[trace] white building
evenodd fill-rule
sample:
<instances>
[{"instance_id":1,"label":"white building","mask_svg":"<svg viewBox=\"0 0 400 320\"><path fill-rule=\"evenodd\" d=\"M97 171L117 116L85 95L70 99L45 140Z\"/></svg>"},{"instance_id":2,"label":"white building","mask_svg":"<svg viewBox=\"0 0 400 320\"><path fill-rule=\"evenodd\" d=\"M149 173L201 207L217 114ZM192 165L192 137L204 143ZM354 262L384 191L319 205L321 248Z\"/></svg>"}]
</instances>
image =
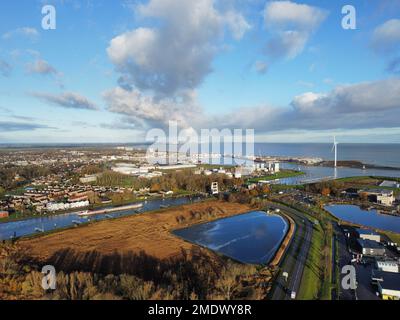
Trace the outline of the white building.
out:
<instances>
[{"instance_id":1,"label":"white building","mask_svg":"<svg viewBox=\"0 0 400 320\"><path fill-rule=\"evenodd\" d=\"M392 206L395 199L393 190L379 189L375 189L373 190L361 190L360 189L359 194L365 194L368 196L369 200L378 204L380 204L388 206Z\"/></svg>"},{"instance_id":2,"label":"white building","mask_svg":"<svg viewBox=\"0 0 400 320\"><path fill-rule=\"evenodd\" d=\"M218 182L213 182L211 186L211 194L214 195L218 195L219 193L219 189Z\"/></svg>"},{"instance_id":3,"label":"white building","mask_svg":"<svg viewBox=\"0 0 400 320\"><path fill-rule=\"evenodd\" d=\"M398 262L393 260L386 260L388 261L382 260L377 260L376 262L376 266L379 271L390 272L399 273L400 271L400 267Z\"/></svg>"},{"instance_id":4,"label":"white building","mask_svg":"<svg viewBox=\"0 0 400 320\"><path fill-rule=\"evenodd\" d=\"M153 166L141 166L139 167L133 164L125 163L119 163L115 165L115 166L111 168L112 171L127 175L140 175L149 173L150 170L154 170L156 168Z\"/></svg>"},{"instance_id":5,"label":"white building","mask_svg":"<svg viewBox=\"0 0 400 320\"><path fill-rule=\"evenodd\" d=\"M256 171L263 171L272 174L276 173L280 171L280 164L276 162L267 162L260 159L255 159L254 162L253 169Z\"/></svg>"}]
</instances>

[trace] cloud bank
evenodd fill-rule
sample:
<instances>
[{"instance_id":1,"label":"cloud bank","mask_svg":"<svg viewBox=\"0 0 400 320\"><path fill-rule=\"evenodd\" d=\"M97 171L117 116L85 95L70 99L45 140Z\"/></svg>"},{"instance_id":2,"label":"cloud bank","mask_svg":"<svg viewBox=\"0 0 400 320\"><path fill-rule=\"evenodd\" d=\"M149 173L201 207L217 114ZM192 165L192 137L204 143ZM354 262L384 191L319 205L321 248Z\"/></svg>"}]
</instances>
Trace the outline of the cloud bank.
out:
<instances>
[{"instance_id":1,"label":"cloud bank","mask_svg":"<svg viewBox=\"0 0 400 320\"><path fill-rule=\"evenodd\" d=\"M47 126L38 124L28 123L9 122L7 121L0 121L0 132L7 132L26 131L30 131L40 129L45 129L50 128Z\"/></svg>"}]
</instances>

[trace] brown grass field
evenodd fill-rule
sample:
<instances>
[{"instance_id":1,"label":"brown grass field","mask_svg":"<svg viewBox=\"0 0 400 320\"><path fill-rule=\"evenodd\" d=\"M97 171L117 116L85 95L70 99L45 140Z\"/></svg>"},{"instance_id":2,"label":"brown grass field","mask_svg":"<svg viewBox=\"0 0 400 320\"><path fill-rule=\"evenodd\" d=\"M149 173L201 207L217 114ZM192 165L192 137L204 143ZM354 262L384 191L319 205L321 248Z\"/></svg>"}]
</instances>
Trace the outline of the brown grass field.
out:
<instances>
[{"instance_id":1,"label":"brown grass field","mask_svg":"<svg viewBox=\"0 0 400 320\"><path fill-rule=\"evenodd\" d=\"M166 259L178 256L184 251L192 250L193 245L180 239L172 234L172 230L186 227L198 223L214 220L247 212L252 210L250 206L236 203L230 203L219 201L210 201L206 202L193 204L111 220L98 222L93 224L20 241L19 246L34 260L40 262L50 262L63 269L92 269L87 271L121 269L120 265L129 265L129 260L138 255L159 259ZM178 222L178 217L185 217L184 222Z\"/></svg>"}]
</instances>

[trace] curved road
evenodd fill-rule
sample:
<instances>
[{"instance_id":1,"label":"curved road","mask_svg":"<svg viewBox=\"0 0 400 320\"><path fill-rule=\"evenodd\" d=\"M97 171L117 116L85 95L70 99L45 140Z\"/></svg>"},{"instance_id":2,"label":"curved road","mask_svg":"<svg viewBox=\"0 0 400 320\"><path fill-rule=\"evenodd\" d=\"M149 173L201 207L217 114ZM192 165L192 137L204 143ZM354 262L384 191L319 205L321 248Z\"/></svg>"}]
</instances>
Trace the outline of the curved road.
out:
<instances>
[{"instance_id":1,"label":"curved road","mask_svg":"<svg viewBox=\"0 0 400 320\"><path fill-rule=\"evenodd\" d=\"M283 260L280 265L281 272L279 274L275 282L271 299L274 300L282 300L291 299L291 293L294 292L298 294L305 265L311 244L312 232L313 229L312 224L301 212L286 206L275 203L270 203L270 207L280 209L293 218L296 224L296 229L295 234ZM282 273L287 271L289 275L287 283L284 281Z\"/></svg>"}]
</instances>

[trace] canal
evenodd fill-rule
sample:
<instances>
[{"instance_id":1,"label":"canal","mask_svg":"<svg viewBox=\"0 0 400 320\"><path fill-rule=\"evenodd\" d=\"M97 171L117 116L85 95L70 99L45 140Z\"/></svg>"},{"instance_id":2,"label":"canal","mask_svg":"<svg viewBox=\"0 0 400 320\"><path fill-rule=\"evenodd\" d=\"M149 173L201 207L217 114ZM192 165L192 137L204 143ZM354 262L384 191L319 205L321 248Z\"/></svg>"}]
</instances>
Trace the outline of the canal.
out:
<instances>
[{"instance_id":1,"label":"canal","mask_svg":"<svg viewBox=\"0 0 400 320\"><path fill-rule=\"evenodd\" d=\"M69 213L65 214L44 216L18 221L9 222L0 224L0 240L6 240L15 236L20 237L29 236L39 232L47 232L70 227L75 225L127 216L133 215L142 212L153 211L159 209L162 207L177 206L192 202L197 202L202 199L198 197L181 197L175 198L160 199L143 202L143 207L139 210L127 210L87 217L81 217L76 213Z\"/></svg>"}]
</instances>

